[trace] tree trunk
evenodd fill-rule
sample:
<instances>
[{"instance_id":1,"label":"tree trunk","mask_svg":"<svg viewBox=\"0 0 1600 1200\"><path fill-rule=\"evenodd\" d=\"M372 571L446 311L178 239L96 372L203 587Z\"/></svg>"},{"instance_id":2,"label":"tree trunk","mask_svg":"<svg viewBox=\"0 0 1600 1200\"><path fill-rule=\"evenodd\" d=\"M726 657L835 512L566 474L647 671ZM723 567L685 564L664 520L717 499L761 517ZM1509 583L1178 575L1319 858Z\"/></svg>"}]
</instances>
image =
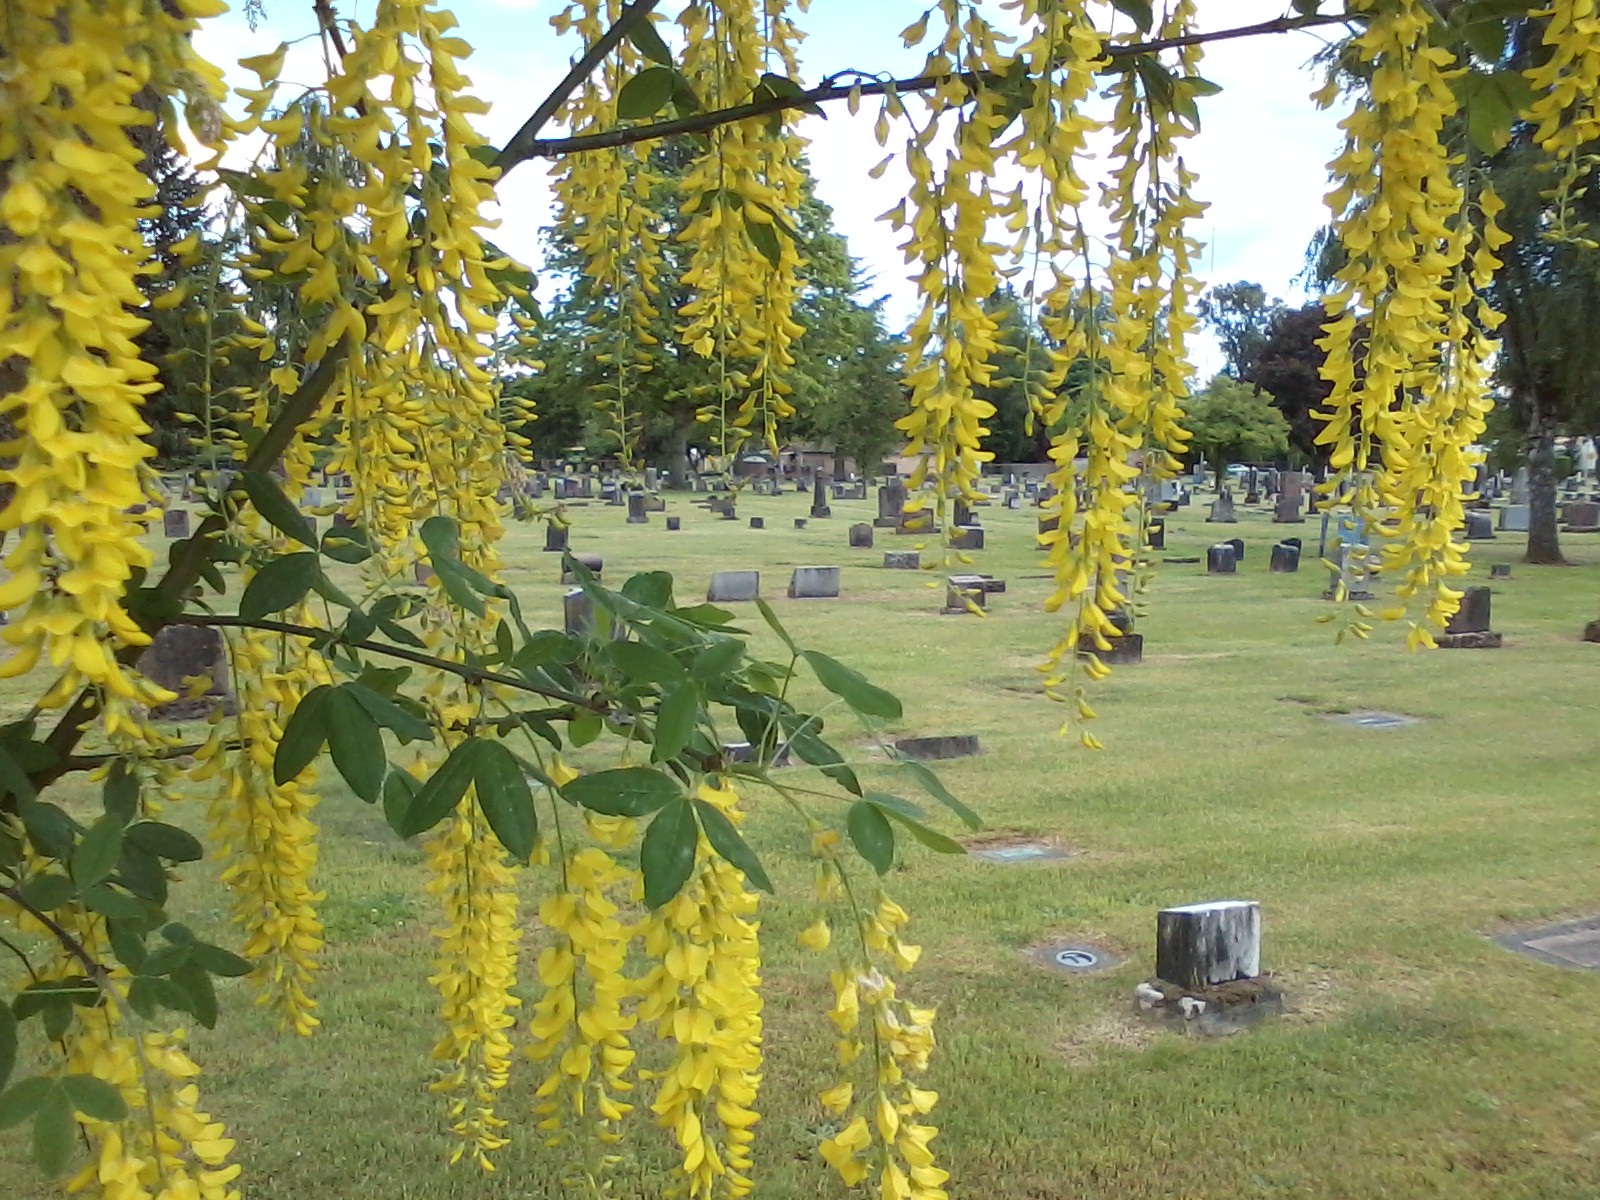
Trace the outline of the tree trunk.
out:
<instances>
[{"instance_id":1,"label":"tree trunk","mask_svg":"<svg viewBox=\"0 0 1600 1200\"><path fill-rule=\"evenodd\" d=\"M1556 423L1544 415L1547 410L1535 397L1530 423L1528 464L1529 470L1529 531L1524 563L1558 565L1566 562L1560 548L1557 519L1555 455Z\"/></svg>"},{"instance_id":2,"label":"tree trunk","mask_svg":"<svg viewBox=\"0 0 1600 1200\"><path fill-rule=\"evenodd\" d=\"M669 486L674 489L684 490L691 487L688 446L690 427L693 419L691 414L686 423L681 417L677 418L667 444L667 477Z\"/></svg>"}]
</instances>

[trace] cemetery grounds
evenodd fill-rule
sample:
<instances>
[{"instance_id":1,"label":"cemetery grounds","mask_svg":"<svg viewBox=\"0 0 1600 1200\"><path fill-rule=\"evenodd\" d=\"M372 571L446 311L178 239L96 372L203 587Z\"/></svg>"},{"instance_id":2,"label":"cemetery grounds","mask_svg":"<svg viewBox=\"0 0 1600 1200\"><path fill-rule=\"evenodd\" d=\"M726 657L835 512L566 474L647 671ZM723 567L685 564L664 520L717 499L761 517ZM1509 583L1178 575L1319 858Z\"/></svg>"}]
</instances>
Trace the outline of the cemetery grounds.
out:
<instances>
[{"instance_id":1,"label":"cemetery grounds","mask_svg":"<svg viewBox=\"0 0 1600 1200\"><path fill-rule=\"evenodd\" d=\"M936 1147L954 1196L987 1200L1487 1197L1592 1200L1600 1190L1600 974L1551 966L1502 948L1496 934L1600 913L1600 648L1576 637L1600 609L1600 535L1563 539L1575 568L1514 568L1492 586L1503 649L1406 655L1399 630L1379 629L1380 642L1332 644L1316 524L1272 525L1268 509L1241 506L1239 525L1205 526L1205 496L1168 518L1166 558L1203 554L1208 543L1237 534L1248 546L1237 576L1205 576L1203 565L1162 565L1141 622L1146 658L1095 690L1099 754L1055 733L1067 709L1041 697L1036 667L1061 625L1040 607L1051 586L1032 546L1037 510L979 509L990 545L970 567L1006 580L987 618L941 614L940 575L881 569L882 554L920 541L878 528L875 549L847 549L847 526L876 516L876 500L832 502L833 517L793 530L807 496L740 497L738 521L723 521L669 492L682 532L665 533L662 513L636 527L598 500L573 508L572 551L603 554L608 586L639 570L673 571L680 602L698 602L714 569L760 568L762 592L804 644L838 657L903 697L906 713L888 735L979 734L982 756L940 764L942 778L987 821L972 844L1034 838L1069 852L1061 861L1006 864L935 854L908 840L888 881L925 953L904 988L938 1008ZM322 1029L307 1041L279 1034L235 980L221 980L224 1014L217 1032L192 1031L207 1107L239 1141L244 1194L256 1200L556 1197L561 1157L539 1146L530 1114L538 1066L524 1062L500 1104L515 1135L494 1175L449 1167L439 1101L425 1092L427 1052L437 1035L429 967L435 914L423 890L422 856L324 770L320 883L329 945L317 990ZM758 1141L758 1196L786 1200L843 1194L815 1147L832 1130L814 1094L833 1079L827 965L794 944L809 915L804 838L781 805L754 794L750 833L779 889L764 905L767 1066ZM1265 920L1264 967L1287 992L1290 1013L1233 1038L1202 1038L1140 1020L1131 992L1153 969L1155 912L1164 906L1229 897L1260 900ZM503 547L506 575L530 613L560 622L559 555L542 553L543 526L514 526ZM627 1142L613 1195L659 1196L665 1163L656 1137ZM1054 940L1090 945L1121 960L1109 970L1068 975L1046 969L1029 952ZM28 1200L53 1194L6 1135L0 1139L0 1197ZM200 868L186 871L203 933L229 945L224 895ZM841 564L839 600L785 600L792 567ZM1475 545L1471 584L1522 553L1519 534ZM1270 544L1289 533L1308 543L1299 574L1268 574ZM1373 709L1421 718L1406 727L1369 730L1329 718ZM30 678L3 685L0 719L18 718L39 689ZM530 892L522 995L533 978L536 896ZM740 622L761 648L777 644L750 604ZM871 777L875 738L844 735ZM174 818L199 830L204 799Z\"/></svg>"}]
</instances>

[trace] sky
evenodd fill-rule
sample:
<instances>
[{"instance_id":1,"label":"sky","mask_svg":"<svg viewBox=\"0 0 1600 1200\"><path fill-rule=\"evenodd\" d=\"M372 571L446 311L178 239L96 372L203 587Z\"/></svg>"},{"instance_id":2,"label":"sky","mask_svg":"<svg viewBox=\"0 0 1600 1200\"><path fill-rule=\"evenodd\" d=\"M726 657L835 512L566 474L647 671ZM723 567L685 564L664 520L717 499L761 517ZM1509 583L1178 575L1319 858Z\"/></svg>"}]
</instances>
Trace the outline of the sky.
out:
<instances>
[{"instance_id":1,"label":"sky","mask_svg":"<svg viewBox=\"0 0 1600 1200\"><path fill-rule=\"evenodd\" d=\"M1338 112L1320 112L1308 97L1318 82L1306 63L1324 43L1316 30L1222 42L1207 48L1199 71L1223 90L1201 101L1202 131L1186 146L1185 159L1198 174L1197 195L1211 205L1193 229L1203 247L1199 274L1206 285L1249 279L1288 301L1304 299L1291 281L1302 267L1305 247L1325 218L1326 164L1339 149ZM886 154L871 134L877 110L866 101L854 119L839 105L801 122L819 196L834 209L836 227L872 275L874 293L888 295L891 321L908 320L915 300L894 230L876 219L905 196L905 174L892 168L874 181L867 171ZM464 65L478 95L492 106L479 127L492 144L502 144L564 72L577 47L575 38L556 36L548 22L563 0L454 0L461 35L476 51ZM814 0L800 25L809 34L802 48L802 83L848 69L915 73L923 53L904 48L899 35L926 7L918 0ZM266 20L252 33L237 1L234 13L208 22L196 42L202 53L229 70L229 83L253 87L256 77L234 66L240 56L266 53L315 29L309 0L265 0ZM536 268L540 258L538 229L550 221L550 198L543 163L519 166L499 186L497 244ZM1200 28L1220 30L1283 16L1288 0L1198 0ZM319 66L310 40L291 51L283 77L312 82ZM1215 343L1202 336L1193 354L1202 380L1223 365ZM374 0L339 0L340 15L370 16ZM1084 171L1091 184L1097 176L1093 163ZM671 0L663 0L661 12L677 11Z\"/></svg>"}]
</instances>

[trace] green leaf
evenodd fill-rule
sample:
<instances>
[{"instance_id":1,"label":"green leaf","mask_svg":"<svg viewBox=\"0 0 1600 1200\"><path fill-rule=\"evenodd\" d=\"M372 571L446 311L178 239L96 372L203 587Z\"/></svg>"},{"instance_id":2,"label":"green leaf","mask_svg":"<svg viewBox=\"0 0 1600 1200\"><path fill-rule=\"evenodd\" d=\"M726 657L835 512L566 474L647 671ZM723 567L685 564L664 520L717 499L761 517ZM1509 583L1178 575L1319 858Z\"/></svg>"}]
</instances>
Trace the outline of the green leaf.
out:
<instances>
[{"instance_id":1,"label":"green leaf","mask_svg":"<svg viewBox=\"0 0 1600 1200\"><path fill-rule=\"evenodd\" d=\"M57 805L46 801L23 800L19 802L20 815L30 840L39 851L49 857L65 859L70 856L76 838L82 827Z\"/></svg>"},{"instance_id":2,"label":"green leaf","mask_svg":"<svg viewBox=\"0 0 1600 1200\"><path fill-rule=\"evenodd\" d=\"M282 533L313 550L317 549L317 538L313 525L281 491L276 481L269 475L245 471L239 478L252 504L260 515Z\"/></svg>"},{"instance_id":3,"label":"green leaf","mask_svg":"<svg viewBox=\"0 0 1600 1200\"><path fill-rule=\"evenodd\" d=\"M691 675L697 679L715 679L728 674L743 657L747 649L746 642L736 639L718 637L711 640L696 656L690 668Z\"/></svg>"},{"instance_id":4,"label":"green leaf","mask_svg":"<svg viewBox=\"0 0 1600 1200\"><path fill-rule=\"evenodd\" d=\"M697 605L672 609L669 615L697 628L719 630L731 625L735 615L730 611L711 604L703 603Z\"/></svg>"},{"instance_id":5,"label":"green leaf","mask_svg":"<svg viewBox=\"0 0 1600 1200\"><path fill-rule=\"evenodd\" d=\"M77 891L72 881L65 876L53 873L46 873L32 877L21 887L20 892L24 900L37 909L47 912L55 910L70 901Z\"/></svg>"},{"instance_id":6,"label":"green leaf","mask_svg":"<svg viewBox=\"0 0 1600 1200\"><path fill-rule=\"evenodd\" d=\"M756 601L757 608L768 625L780 638L792 653L796 655L802 654L797 645L779 620L776 614L765 600L758 597Z\"/></svg>"},{"instance_id":7,"label":"green leaf","mask_svg":"<svg viewBox=\"0 0 1600 1200\"><path fill-rule=\"evenodd\" d=\"M418 790L404 813L402 822L393 828L403 837L413 837L433 828L457 807L473 779L473 760L475 739L468 739L455 747L445 761Z\"/></svg>"},{"instance_id":8,"label":"green leaf","mask_svg":"<svg viewBox=\"0 0 1600 1200\"><path fill-rule=\"evenodd\" d=\"M1153 24L1152 0L1111 0L1112 7L1130 18L1140 32L1148 32Z\"/></svg>"},{"instance_id":9,"label":"green leaf","mask_svg":"<svg viewBox=\"0 0 1600 1200\"><path fill-rule=\"evenodd\" d=\"M851 805L847 817L847 830L851 840L860 855L881 875L885 874L893 864L894 852L894 834L882 810L865 800L858 800Z\"/></svg>"},{"instance_id":10,"label":"green leaf","mask_svg":"<svg viewBox=\"0 0 1600 1200\"><path fill-rule=\"evenodd\" d=\"M435 516L424 521L418 530L418 535L427 549L432 567L449 599L456 605L477 616L484 616L486 609L480 594L493 594L497 587L485 577L462 564L459 557L459 531L456 522L447 517Z\"/></svg>"},{"instance_id":11,"label":"green leaf","mask_svg":"<svg viewBox=\"0 0 1600 1200\"><path fill-rule=\"evenodd\" d=\"M294 606L304 598L316 582L320 574L318 554L307 551L273 559L260 569L247 586L239 601L239 616L245 620L254 621Z\"/></svg>"},{"instance_id":12,"label":"green leaf","mask_svg":"<svg viewBox=\"0 0 1600 1200\"><path fill-rule=\"evenodd\" d=\"M660 762L676 758L687 744L697 725L702 703L699 688L691 681L683 681L662 696L657 712L651 756L652 761Z\"/></svg>"},{"instance_id":13,"label":"green leaf","mask_svg":"<svg viewBox=\"0 0 1600 1200\"><path fill-rule=\"evenodd\" d=\"M92 911L104 916L132 922L144 920L147 910L145 904L136 898L106 882L101 882L83 890L82 897L84 904Z\"/></svg>"},{"instance_id":14,"label":"green leaf","mask_svg":"<svg viewBox=\"0 0 1600 1200\"><path fill-rule=\"evenodd\" d=\"M5 1004L0 1004L0 1092L4 1092L17 1058L18 1040L17 1021L9 1006Z\"/></svg>"},{"instance_id":15,"label":"green leaf","mask_svg":"<svg viewBox=\"0 0 1600 1200\"><path fill-rule=\"evenodd\" d=\"M109 1082L90 1074L70 1074L61 1078L60 1084L75 1110L92 1119L113 1122L125 1119L128 1113L127 1105L120 1090Z\"/></svg>"},{"instance_id":16,"label":"green leaf","mask_svg":"<svg viewBox=\"0 0 1600 1200\"><path fill-rule=\"evenodd\" d=\"M51 1077L39 1075L21 1080L14 1086L0 1094L0 1131L30 1119L38 1109L46 1094L55 1083Z\"/></svg>"},{"instance_id":17,"label":"green leaf","mask_svg":"<svg viewBox=\"0 0 1600 1200\"><path fill-rule=\"evenodd\" d=\"M669 67L673 65L672 53L653 23L647 18L633 25L629 33L629 39L642 54L657 63Z\"/></svg>"},{"instance_id":18,"label":"green leaf","mask_svg":"<svg viewBox=\"0 0 1600 1200\"><path fill-rule=\"evenodd\" d=\"M672 575L664 570L634 574L625 582L620 590L622 595L645 607L663 611L672 607Z\"/></svg>"},{"instance_id":19,"label":"green leaf","mask_svg":"<svg viewBox=\"0 0 1600 1200\"><path fill-rule=\"evenodd\" d=\"M382 805L386 821L394 829L400 828L420 786L417 780L405 770L395 770L390 772L385 781L382 798Z\"/></svg>"},{"instance_id":20,"label":"green leaf","mask_svg":"<svg viewBox=\"0 0 1600 1200\"><path fill-rule=\"evenodd\" d=\"M670 683L683 679L687 672L683 665L667 652L643 643L631 641L609 642L606 648L606 655L629 683Z\"/></svg>"},{"instance_id":21,"label":"green leaf","mask_svg":"<svg viewBox=\"0 0 1600 1200\"><path fill-rule=\"evenodd\" d=\"M897 797L868 792L867 800L891 819L906 827L918 841L938 853L949 854L966 854L966 849L959 842L923 824L915 814L915 806Z\"/></svg>"},{"instance_id":22,"label":"green leaf","mask_svg":"<svg viewBox=\"0 0 1600 1200\"><path fill-rule=\"evenodd\" d=\"M625 767L582 775L568 782L561 790L562 795L568 800L594 812L611 816L640 817L655 811L672 802L683 798L681 786L671 777L660 771L644 767Z\"/></svg>"},{"instance_id":23,"label":"green leaf","mask_svg":"<svg viewBox=\"0 0 1600 1200\"><path fill-rule=\"evenodd\" d=\"M116 867L122 851L123 825L119 819L107 815L95 822L84 834L73 851L70 862L70 875L81 891L107 878Z\"/></svg>"},{"instance_id":24,"label":"green leaf","mask_svg":"<svg viewBox=\"0 0 1600 1200\"><path fill-rule=\"evenodd\" d=\"M725 814L713 805L696 797L694 804L702 827L711 846L719 855L744 874L747 880L754 886L769 893L774 891L773 885L755 853Z\"/></svg>"},{"instance_id":25,"label":"green leaf","mask_svg":"<svg viewBox=\"0 0 1600 1200\"><path fill-rule=\"evenodd\" d=\"M533 795L521 765L511 751L498 742L477 741L473 761L477 798L488 824L507 851L516 861L525 862L530 858L536 844L538 828Z\"/></svg>"},{"instance_id":26,"label":"green leaf","mask_svg":"<svg viewBox=\"0 0 1600 1200\"><path fill-rule=\"evenodd\" d=\"M342 686L342 690L354 697L361 706L378 724L395 732L402 742L433 740L434 732L432 726L425 720L402 707L381 693L359 682L352 682Z\"/></svg>"},{"instance_id":27,"label":"green leaf","mask_svg":"<svg viewBox=\"0 0 1600 1200\"><path fill-rule=\"evenodd\" d=\"M857 672L822 653L808 650L801 653L825 688L842 699L854 710L865 715L897 720L902 714L901 702L890 693L871 684Z\"/></svg>"},{"instance_id":28,"label":"green leaf","mask_svg":"<svg viewBox=\"0 0 1600 1200\"><path fill-rule=\"evenodd\" d=\"M254 964L247 959L224 948L210 944L196 942L191 950L191 959L198 966L213 975L228 977L242 977L254 970Z\"/></svg>"},{"instance_id":29,"label":"green leaf","mask_svg":"<svg viewBox=\"0 0 1600 1200\"><path fill-rule=\"evenodd\" d=\"M54 1081L41 1098L34 1115L32 1135L32 1150L34 1162L39 1171L48 1178L54 1178L63 1173L72 1156L77 1126L73 1116L72 1105L64 1088Z\"/></svg>"},{"instance_id":30,"label":"green leaf","mask_svg":"<svg viewBox=\"0 0 1600 1200\"><path fill-rule=\"evenodd\" d=\"M616 106L617 117L626 120L638 120L652 118L672 99L679 80L678 72L669 66L654 66L645 69L624 84L617 95Z\"/></svg>"},{"instance_id":31,"label":"green leaf","mask_svg":"<svg viewBox=\"0 0 1600 1200\"><path fill-rule=\"evenodd\" d=\"M144 923L112 918L106 924L108 940L118 961L136 972L148 957L144 941Z\"/></svg>"},{"instance_id":32,"label":"green leaf","mask_svg":"<svg viewBox=\"0 0 1600 1200\"><path fill-rule=\"evenodd\" d=\"M118 866L116 881L136 896L157 905L164 904L169 890L165 866L157 856L138 847L125 839L124 850Z\"/></svg>"},{"instance_id":33,"label":"green leaf","mask_svg":"<svg viewBox=\"0 0 1600 1200\"><path fill-rule=\"evenodd\" d=\"M290 717L276 751L273 766L274 782L281 786L298 776L320 753L329 733L324 710L333 691L330 685L320 685L303 696Z\"/></svg>"},{"instance_id":34,"label":"green leaf","mask_svg":"<svg viewBox=\"0 0 1600 1200\"><path fill-rule=\"evenodd\" d=\"M648 907L655 909L675 897L693 873L698 841L698 829L694 807L686 796L680 796L652 818L641 841L640 864L644 882L644 898Z\"/></svg>"},{"instance_id":35,"label":"green leaf","mask_svg":"<svg viewBox=\"0 0 1600 1200\"><path fill-rule=\"evenodd\" d=\"M137 812L140 789L139 779L126 761L119 759L111 765L102 788L102 804L106 813L117 817L125 823L133 819Z\"/></svg>"},{"instance_id":36,"label":"green leaf","mask_svg":"<svg viewBox=\"0 0 1600 1200\"><path fill-rule=\"evenodd\" d=\"M142 850L174 863L183 863L199 861L204 857L204 847L192 833L173 825L154 821L142 821L129 826L125 835L128 842Z\"/></svg>"},{"instance_id":37,"label":"green leaf","mask_svg":"<svg viewBox=\"0 0 1600 1200\"><path fill-rule=\"evenodd\" d=\"M776 227L772 224L758 221L747 208L744 215L745 229L752 245L769 263L775 270L781 265L782 249Z\"/></svg>"},{"instance_id":38,"label":"green leaf","mask_svg":"<svg viewBox=\"0 0 1600 1200\"><path fill-rule=\"evenodd\" d=\"M11 749L4 744L0 744L0 790L0 796L13 795L25 800L35 800L36 793L25 771L14 756Z\"/></svg>"},{"instance_id":39,"label":"green leaf","mask_svg":"<svg viewBox=\"0 0 1600 1200\"><path fill-rule=\"evenodd\" d=\"M974 811L952 794L933 770L921 762L907 758L901 758L900 763L929 795L956 814L969 829L978 829L982 827L982 821Z\"/></svg>"},{"instance_id":40,"label":"green leaf","mask_svg":"<svg viewBox=\"0 0 1600 1200\"><path fill-rule=\"evenodd\" d=\"M203 1027L210 1029L215 1027L218 1015L218 1004L212 977L200 966L190 963L171 972L170 980L181 992L185 1000L184 1009L192 1014Z\"/></svg>"},{"instance_id":41,"label":"green leaf","mask_svg":"<svg viewBox=\"0 0 1600 1200\"><path fill-rule=\"evenodd\" d=\"M589 713L569 721L567 727L567 736L573 747L583 747L597 740L604 731L604 720L599 714Z\"/></svg>"},{"instance_id":42,"label":"green leaf","mask_svg":"<svg viewBox=\"0 0 1600 1200\"><path fill-rule=\"evenodd\" d=\"M536 632L516 653L509 661L509 665L520 671L528 671L549 663L568 664L574 662L581 656L583 649L581 640L570 635L547 630Z\"/></svg>"},{"instance_id":43,"label":"green leaf","mask_svg":"<svg viewBox=\"0 0 1600 1200\"><path fill-rule=\"evenodd\" d=\"M354 565L365 561L375 553L375 547L368 532L362 525L332 527L322 538L321 552L336 561Z\"/></svg>"}]
</instances>

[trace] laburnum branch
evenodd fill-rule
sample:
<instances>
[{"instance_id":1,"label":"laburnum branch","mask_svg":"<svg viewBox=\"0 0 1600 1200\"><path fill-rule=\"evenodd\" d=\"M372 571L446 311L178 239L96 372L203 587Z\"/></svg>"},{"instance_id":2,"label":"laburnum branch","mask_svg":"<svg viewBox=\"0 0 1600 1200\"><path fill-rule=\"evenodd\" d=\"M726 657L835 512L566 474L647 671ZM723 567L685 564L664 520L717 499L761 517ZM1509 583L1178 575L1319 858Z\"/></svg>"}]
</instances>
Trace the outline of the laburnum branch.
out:
<instances>
[{"instance_id":1,"label":"laburnum branch","mask_svg":"<svg viewBox=\"0 0 1600 1200\"><path fill-rule=\"evenodd\" d=\"M891 80L872 79L863 73L845 72L830 77L816 88L676 119L557 139L524 139L521 132L507 144L498 161L504 171L532 158L554 158L587 151L617 147L679 135L699 133L735 122L845 99L852 95L865 96L913 93L930 90L955 80L975 91L1004 82L999 76L985 72L933 73ZM1288 32L1358 20L1363 15L1344 12L1283 17L1251 25L1131 43L1107 44L1104 55L1114 63L1167 49Z\"/></svg>"},{"instance_id":2,"label":"laburnum branch","mask_svg":"<svg viewBox=\"0 0 1600 1200\"><path fill-rule=\"evenodd\" d=\"M326 645L336 644L351 649L387 656L446 672L473 683L498 685L537 695L590 711L603 713L611 711L609 706L595 699L559 689L539 686L520 678L433 656L401 646L374 641L341 639L334 630L264 618L249 619L232 615L186 614L168 620L168 625L255 629L305 638Z\"/></svg>"},{"instance_id":3,"label":"laburnum branch","mask_svg":"<svg viewBox=\"0 0 1600 1200\"><path fill-rule=\"evenodd\" d=\"M107 973L107 968L91 955L81 941L52 918L48 913L41 910L27 900L20 887L0 886L0 893L43 925L69 954L83 964L90 977L99 982Z\"/></svg>"}]
</instances>

